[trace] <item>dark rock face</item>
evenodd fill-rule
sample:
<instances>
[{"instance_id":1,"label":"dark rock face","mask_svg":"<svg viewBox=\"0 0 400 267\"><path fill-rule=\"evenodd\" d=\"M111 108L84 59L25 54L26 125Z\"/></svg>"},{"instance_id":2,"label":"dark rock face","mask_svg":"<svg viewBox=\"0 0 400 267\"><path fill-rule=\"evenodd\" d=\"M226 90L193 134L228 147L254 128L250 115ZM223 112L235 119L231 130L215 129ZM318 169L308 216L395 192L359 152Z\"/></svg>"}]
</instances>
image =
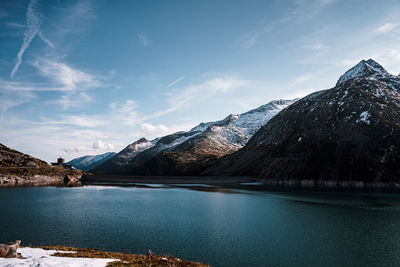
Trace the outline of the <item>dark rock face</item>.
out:
<instances>
[{"instance_id":1,"label":"dark rock face","mask_svg":"<svg viewBox=\"0 0 400 267\"><path fill-rule=\"evenodd\" d=\"M400 181L400 95L399 78L388 74L378 63L369 61L360 62L361 65L367 62L374 67L371 72L350 73L349 79L343 79L332 89L318 92L310 95L298 101L286 109L282 111L257 132L244 148L233 154L213 163L203 174L208 175L248 175L262 177L265 181L278 180L315 180L354 181L375 182Z\"/></svg>"}]
</instances>

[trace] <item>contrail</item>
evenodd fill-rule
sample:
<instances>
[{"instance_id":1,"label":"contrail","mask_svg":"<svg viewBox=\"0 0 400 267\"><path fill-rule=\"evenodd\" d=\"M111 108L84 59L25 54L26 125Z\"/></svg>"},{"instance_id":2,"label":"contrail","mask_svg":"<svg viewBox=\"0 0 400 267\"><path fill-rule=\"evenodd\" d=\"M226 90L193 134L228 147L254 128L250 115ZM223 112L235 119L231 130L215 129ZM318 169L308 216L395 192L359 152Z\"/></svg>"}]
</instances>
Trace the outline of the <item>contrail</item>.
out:
<instances>
[{"instance_id":1,"label":"contrail","mask_svg":"<svg viewBox=\"0 0 400 267\"><path fill-rule=\"evenodd\" d=\"M27 23L27 27L24 33L24 38L23 43L17 55L17 61L10 75L11 79L14 76L18 69L22 61L22 57L25 51L29 46L32 41L39 32L40 30L40 26L41 22L40 18L40 14L36 6L36 0L31 0L28 6L26 16Z\"/></svg>"}]
</instances>

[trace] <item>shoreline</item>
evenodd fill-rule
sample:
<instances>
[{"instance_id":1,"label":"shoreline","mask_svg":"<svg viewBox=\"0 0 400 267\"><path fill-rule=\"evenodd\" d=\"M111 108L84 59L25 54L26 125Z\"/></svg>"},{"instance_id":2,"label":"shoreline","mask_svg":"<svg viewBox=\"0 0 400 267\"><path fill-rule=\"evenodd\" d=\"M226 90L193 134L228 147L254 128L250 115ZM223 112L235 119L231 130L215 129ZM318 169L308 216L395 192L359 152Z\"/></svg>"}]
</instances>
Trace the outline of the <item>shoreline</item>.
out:
<instances>
[{"instance_id":1,"label":"shoreline","mask_svg":"<svg viewBox=\"0 0 400 267\"><path fill-rule=\"evenodd\" d=\"M185 260L169 255L158 255L154 254L149 250L148 255L136 254L131 254L119 252L112 252L89 248L79 248L63 246L17 246L17 257L0 257L0 266L19 266L23 265L34 266L50 266L54 265L59 266L72 266L76 267L85 266L105 266L109 267L118 266L168 266L187 267L191 266L198 267L207 267L210 266L202 263Z\"/></svg>"},{"instance_id":2,"label":"shoreline","mask_svg":"<svg viewBox=\"0 0 400 267\"><path fill-rule=\"evenodd\" d=\"M370 182L358 181L332 180L311 180L313 179L302 180L286 179L288 180L270 179L261 179L256 177L236 176L140 176L118 175L85 175L83 181L83 185L126 186L133 186L136 184L184 184L188 185L193 184L198 184L213 185L231 188L259 190L268 190L275 191L279 190L298 191L358 191L392 191L396 192L400 191L400 181L394 181L380 182L374 181Z\"/></svg>"},{"instance_id":3,"label":"shoreline","mask_svg":"<svg viewBox=\"0 0 400 267\"><path fill-rule=\"evenodd\" d=\"M23 187L43 187L47 186L54 187L79 187L88 185L109 186L144 186L140 184L187 185L201 184L236 189L244 189L266 191L336 191L374 192L377 191L400 192L400 181L385 181L387 182L371 181L367 182L363 181L329 180L314 180L310 179L304 180L285 179L287 180L275 179L261 179L256 177L240 176L145 176L123 175L104 175L86 174L76 175L70 174L64 175L30 175L0 174L0 188Z\"/></svg>"},{"instance_id":4,"label":"shoreline","mask_svg":"<svg viewBox=\"0 0 400 267\"><path fill-rule=\"evenodd\" d=\"M255 182L260 180L254 177L215 176L151 176L140 176L118 175L84 175L82 180L84 185L115 184L121 185L128 184L140 183L157 184L208 184L212 185L231 184L238 183Z\"/></svg>"}]
</instances>

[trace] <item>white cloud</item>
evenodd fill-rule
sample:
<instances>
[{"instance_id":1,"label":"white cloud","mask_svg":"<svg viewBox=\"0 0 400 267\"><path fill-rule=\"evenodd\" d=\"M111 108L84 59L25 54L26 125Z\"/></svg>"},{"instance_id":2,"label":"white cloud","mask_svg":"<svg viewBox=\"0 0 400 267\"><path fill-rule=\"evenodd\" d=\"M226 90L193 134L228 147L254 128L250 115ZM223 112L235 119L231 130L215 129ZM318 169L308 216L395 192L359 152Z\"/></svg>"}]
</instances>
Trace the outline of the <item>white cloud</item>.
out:
<instances>
[{"instance_id":1,"label":"white cloud","mask_svg":"<svg viewBox=\"0 0 400 267\"><path fill-rule=\"evenodd\" d=\"M10 75L11 79L15 74L17 72L19 67L22 62L22 57L25 51L29 46L32 41L39 32L40 28L41 21L40 18L40 14L37 8L36 4L36 0L31 0L28 6L26 14L27 26L26 30L25 30L23 43L17 55L16 63L13 68Z\"/></svg>"},{"instance_id":2,"label":"white cloud","mask_svg":"<svg viewBox=\"0 0 400 267\"><path fill-rule=\"evenodd\" d=\"M68 148L64 149L64 152L68 154L71 154L84 153L91 150L88 147L84 145L82 146L80 146L72 148Z\"/></svg>"},{"instance_id":3,"label":"white cloud","mask_svg":"<svg viewBox=\"0 0 400 267\"><path fill-rule=\"evenodd\" d=\"M183 76L179 78L169 84L168 84L167 88L171 87L175 85L181 81L185 79L184 78Z\"/></svg>"},{"instance_id":4,"label":"white cloud","mask_svg":"<svg viewBox=\"0 0 400 267\"><path fill-rule=\"evenodd\" d=\"M140 33L136 36L138 36L138 40L140 44L144 47L146 47L151 44L151 41L147 35Z\"/></svg>"},{"instance_id":5,"label":"white cloud","mask_svg":"<svg viewBox=\"0 0 400 267\"><path fill-rule=\"evenodd\" d=\"M150 123L143 123L141 126L141 128L145 136L161 136L171 132L169 130L165 125L159 124L161 125L154 125Z\"/></svg>"},{"instance_id":6,"label":"white cloud","mask_svg":"<svg viewBox=\"0 0 400 267\"><path fill-rule=\"evenodd\" d=\"M83 90L95 87L99 87L103 85L96 77L67 65L68 64L47 59L39 59L32 63L40 72L41 75L51 79L55 82L58 87L58 90L69 91L79 90Z\"/></svg>"},{"instance_id":7,"label":"white cloud","mask_svg":"<svg viewBox=\"0 0 400 267\"><path fill-rule=\"evenodd\" d=\"M381 34L385 34L391 31L396 28L399 24L400 23L393 23L387 22L389 23L386 23L381 26L374 31Z\"/></svg>"},{"instance_id":8,"label":"white cloud","mask_svg":"<svg viewBox=\"0 0 400 267\"><path fill-rule=\"evenodd\" d=\"M100 140L98 140L93 143L92 148L96 150L102 150L109 151L114 149L114 145L110 143L105 143Z\"/></svg>"},{"instance_id":9,"label":"white cloud","mask_svg":"<svg viewBox=\"0 0 400 267\"><path fill-rule=\"evenodd\" d=\"M75 94L75 93L63 95L59 100L51 102L46 102L49 103L54 103L60 105L62 110L66 110L73 107L78 107L83 104L87 103L91 101L91 97L89 96L84 92L80 92L79 94Z\"/></svg>"},{"instance_id":10,"label":"white cloud","mask_svg":"<svg viewBox=\"0 0 400 267\"><path fill-rule=\"evenodd\" d=\"M133 126L137 125L142 122L142 118L139 116L137 111L138 105L136 101L132 100L126 100L126 101L122 103L118 102L114 102L109 105L113 113L112 116L114 121L118 121L122 124L128 126Z\"/></svg>"}]
</instances>

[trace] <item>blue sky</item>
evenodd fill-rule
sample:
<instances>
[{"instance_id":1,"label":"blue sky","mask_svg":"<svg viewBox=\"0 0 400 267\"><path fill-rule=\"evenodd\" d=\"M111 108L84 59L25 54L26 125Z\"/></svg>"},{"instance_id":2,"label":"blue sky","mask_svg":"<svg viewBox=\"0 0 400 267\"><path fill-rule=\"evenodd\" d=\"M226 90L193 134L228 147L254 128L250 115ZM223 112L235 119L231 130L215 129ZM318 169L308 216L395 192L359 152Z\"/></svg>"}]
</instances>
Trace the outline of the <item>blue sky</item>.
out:
<instances>
[{"instance_id":1,"label":"blue sky","mask_svg":"<svg viewBox=\"0 0 400 267\"><path fill-rule=\"evenodd\" d=\"M275 99L290 99L304 96L314 91L333 87L339 76L362 59L374 58L393 74L400 73L400 3L396 1L303 0L257 1L153 1L99 1L1 0L0 8L0 143L51 162L59 156L71 159L82 155L118 151L142 136L150 139L181 130L187 130L201 122L221 119L232 113L241 113Z\"/></svg>"}]
</instances>

